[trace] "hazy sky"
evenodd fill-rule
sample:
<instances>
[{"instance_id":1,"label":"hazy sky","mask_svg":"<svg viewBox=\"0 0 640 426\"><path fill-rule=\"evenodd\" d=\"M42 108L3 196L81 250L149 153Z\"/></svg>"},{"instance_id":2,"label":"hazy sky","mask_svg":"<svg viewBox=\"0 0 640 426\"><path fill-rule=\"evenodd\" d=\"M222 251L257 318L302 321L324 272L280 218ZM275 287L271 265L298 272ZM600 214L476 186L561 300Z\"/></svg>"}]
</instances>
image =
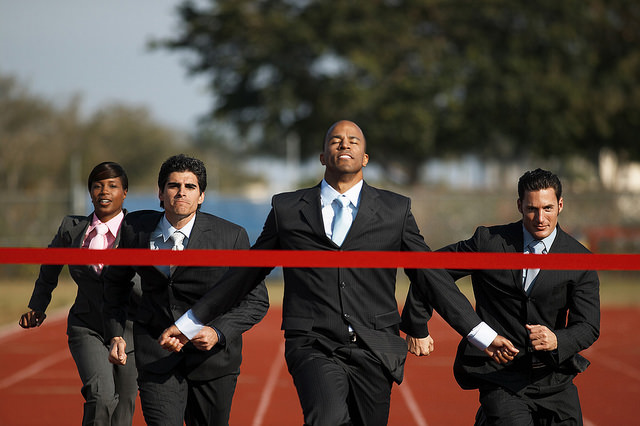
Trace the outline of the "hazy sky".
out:
<instances>
[{"instance_id":1,"label":"hazy sky","mask_svg":"<svg viewBox=\"0 0 640 426\"><path fill-rule=\"evenodd\" d=\"M15 75L32 93L54 100L66 101L74 94L82 95L82 104L86 112L93 112L96 108L115 101L137 106L144 105L151 110L155 118L167 124L186 129L192 125L198 116L207 112L210 102L204 90L205 80L189 78L181 62L184 58L181 54L146 49L146 43L150 38L170 35L177 25L177 19L174 9L181 0L0 0L0 73Z\"/></svg>"}]
</instances>

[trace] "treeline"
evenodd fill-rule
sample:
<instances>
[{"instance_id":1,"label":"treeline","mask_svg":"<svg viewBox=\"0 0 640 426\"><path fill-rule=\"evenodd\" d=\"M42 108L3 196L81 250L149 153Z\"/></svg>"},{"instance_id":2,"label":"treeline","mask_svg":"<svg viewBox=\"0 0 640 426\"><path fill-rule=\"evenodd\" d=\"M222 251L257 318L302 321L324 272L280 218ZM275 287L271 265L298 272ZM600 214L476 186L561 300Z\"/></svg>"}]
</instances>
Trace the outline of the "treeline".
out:
<instances>
[{"instance_id":1,"label":"treeline","mask_svg":"<svg viewBox=\"0 0 640 426\"><path fill-rule=\"evenodd\" d=\"M248 138L254 135L254 147L283 156L287 139L300 139L303 156L317 153L319 138L332 121L346 117L362 124L369 138L369 153L384 165L402 166L414 180L418 169L428 157L471 154L506 162L521 158L568 158L580 155L594 165L601 149L607 147L624 159L640 159L640 144L636 141L640 126L640 5L627 0L496 0L486 1L450 0L372 0L364 2L337 0L222 0L203 2L186 0L178 7L178 30L154 43L156 47L188 55L188 71L208 79L214 101L210 119L229 123Z\"/></svg>"},{"instance_id":2,"label":"treeline","mask_svg":"<svg viewBox=\"0 0 640 426\"><path fill-rule=\"evenodd\" d=\"M149 111L144 108L116 104L104 107L87 117L82 114L80 97L76 96L61 104L32 93L14 76L0 74L0 179L0 187L4 191L19 191L26 194L46 190L65 191L70 184L74 174L84 180L93 166L103 161L115 161L121 163L126 169L132 184L144 186L153 184L159 163L185 144L184 137L153 119Z\"/></svg>"},{"instance_id":3,"label":"treeline","mask_svg":"<svg viewBox=\"0 0 640 426\"><path fill-rule=\"evenodd\" d=\"M105 161L117 161L127 170L131 190L155 191L158 171L161 163L171 155L182 152L202 158L209 169L209 189L237 190L251 178L245 175L237 162L229 161L229 153L216 147L217 134L210 130L189 134L181 133L157 121L148 109L124 104L114 104L103 107L89 115L83 113L80 95L63 102L57 102L32 92L16 76L0 74L0 195L4 205L0 220L0 246L45 246L53 236L63 216L69 214L86 214L87 189L86 180L89 173L96 164ZM0 276L29 268L12 265L0 265Z\"/></svg>"}]
</instances>

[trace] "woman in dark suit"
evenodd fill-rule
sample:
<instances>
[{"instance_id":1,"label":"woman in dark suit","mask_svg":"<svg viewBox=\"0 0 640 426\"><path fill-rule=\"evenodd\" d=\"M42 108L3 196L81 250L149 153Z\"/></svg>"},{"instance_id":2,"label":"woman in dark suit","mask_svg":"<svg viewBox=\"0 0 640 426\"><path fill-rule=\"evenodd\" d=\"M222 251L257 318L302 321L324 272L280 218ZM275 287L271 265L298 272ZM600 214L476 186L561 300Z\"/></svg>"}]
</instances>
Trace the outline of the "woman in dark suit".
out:
<instances>
[{"instance_id":1,"label":"woman in dark suit","mask_svg":"<svg viewBox=\"0 0 640 426\"><path fill-rule=\"evenodd\" d=\"M78 286L77 296L68 316L67 333L69 347L83 384L81 392L85 400L82 424L109 425L131 425L137 391L137 375L134 362L122 367L108 363L108 347L103 338L102 306L103 302L103 272L107 267L103 265L69 265L69 272ZM120 225L126 212L122 207L128 191L128 180L125 171L118 163L104 162L94 168L88 178L88 188L94 210L89 216L65 216L56 235L49 246L57 248L80 248L99 249L114 248L118 245ZM58 277L64 265L42 265L28 306L30 310L21 316L19 323L22 328L39 327L46 319L45 311L51 300L52 293L58 283ZM131 321L127 321L127 333L131 334Z\"/></svg>"}]
</instances>

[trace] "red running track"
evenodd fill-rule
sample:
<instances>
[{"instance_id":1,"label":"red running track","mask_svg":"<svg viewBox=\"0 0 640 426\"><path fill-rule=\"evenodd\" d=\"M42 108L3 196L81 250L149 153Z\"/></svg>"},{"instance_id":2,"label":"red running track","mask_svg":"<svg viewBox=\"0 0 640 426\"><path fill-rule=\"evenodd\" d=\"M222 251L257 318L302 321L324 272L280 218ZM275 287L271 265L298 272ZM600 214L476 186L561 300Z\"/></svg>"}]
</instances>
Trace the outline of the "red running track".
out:
<instances>
[{"instance_id":1,"label":"red running track","mask_svg":"<svg viewBox=\"0 0 640 426\"><path fill-rule=\"evenodd\" d=\"M80 425L82 409L81 384L66 345L65 318L59 315L48 319L42 327L34 330L22 330L16 324L2 328L0 335L3 343L0 347L0 426L51 425ZM577 378L586 426L637 424L637 406L640 399L640 334L637 329L640 319L640 308L604 309L602 317L601 338L583 354L593 362L588 370ZM476 391L463 391L456 384L450 371L459 337L437 315L431 322L430 328L436 342L436 350L430 357L418 358L409 355L404 384L393 389L389 426L420 425L471 425L478 405ZM282 426L302 424L302 416L293 385L284 363L282 333L279 329L281 310L273 306L264 320L245 335L244 360L231 414L231 426ZM138 406L133 425L145 425Z\"/></svg>"}]
</instances>

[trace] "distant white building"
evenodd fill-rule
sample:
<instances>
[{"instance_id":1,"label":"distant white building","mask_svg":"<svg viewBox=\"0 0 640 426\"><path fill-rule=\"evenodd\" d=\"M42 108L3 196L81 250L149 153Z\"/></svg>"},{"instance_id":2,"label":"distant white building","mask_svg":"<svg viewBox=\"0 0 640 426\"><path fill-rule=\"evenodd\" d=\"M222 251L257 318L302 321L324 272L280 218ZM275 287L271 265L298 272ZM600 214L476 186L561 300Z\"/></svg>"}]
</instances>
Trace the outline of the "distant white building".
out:
<instances>
[{"instance_id":1,"label":"distant white building","mask_svg":"<svg viewBox=\"0 0 640 426\"><path fill-rule=\"evenodd\" d=\"M621 162L613 151L606 149L600 151L599 162L599 172L601 179L602 185L607 189L618 192L625 192L640 193L640 163L636 162Z\"/></svg>"}]
</instances>

